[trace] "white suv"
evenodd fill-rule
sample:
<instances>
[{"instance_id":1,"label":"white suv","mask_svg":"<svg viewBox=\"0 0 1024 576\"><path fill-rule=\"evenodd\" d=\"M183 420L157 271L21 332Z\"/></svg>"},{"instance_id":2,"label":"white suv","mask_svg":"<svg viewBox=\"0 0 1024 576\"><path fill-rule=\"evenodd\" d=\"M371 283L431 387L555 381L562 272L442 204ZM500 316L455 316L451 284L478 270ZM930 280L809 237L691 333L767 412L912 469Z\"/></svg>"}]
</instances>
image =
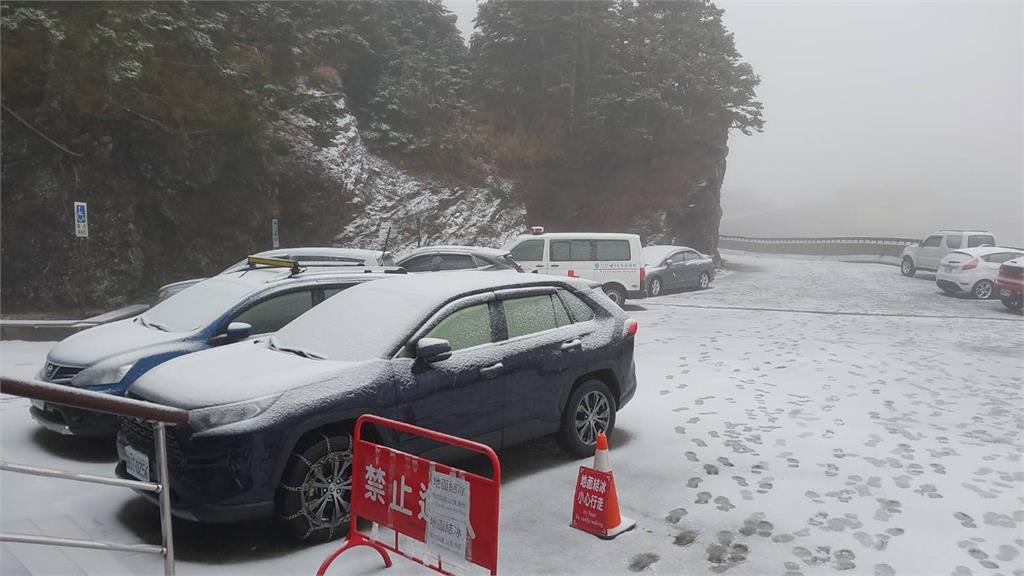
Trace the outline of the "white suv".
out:
<instances>
[{"instance_id":1,"label":"white suv","mask_svg":"<svg viewBox=\"0 0 1024 576\"><path fill-rule=\"evenodd\" d=\"M536 226L530 229L530 234L520 235L506 246L514 260L520 264L525 272L584 278L600 282L604 291L612 301L621 306L627 298L636 299L645 297L645 275L643 247L639 236L635 234L607 233L544 233L543 227Z\"/></svg>"},{"instance_id":2,"label":"white suv","mask_svg":"<svg viewBox=\"0 0 1024 576\"><path fill-rule=\"evenodd\" d=\"M907 246L902 252L901 271L904 276L913 277L918 270L937 271L943 257L956 249L990 246L996 246L996 239L992 233L985 231L941 230L923 239L919 244Z\"/></svg>"}]
</instances>

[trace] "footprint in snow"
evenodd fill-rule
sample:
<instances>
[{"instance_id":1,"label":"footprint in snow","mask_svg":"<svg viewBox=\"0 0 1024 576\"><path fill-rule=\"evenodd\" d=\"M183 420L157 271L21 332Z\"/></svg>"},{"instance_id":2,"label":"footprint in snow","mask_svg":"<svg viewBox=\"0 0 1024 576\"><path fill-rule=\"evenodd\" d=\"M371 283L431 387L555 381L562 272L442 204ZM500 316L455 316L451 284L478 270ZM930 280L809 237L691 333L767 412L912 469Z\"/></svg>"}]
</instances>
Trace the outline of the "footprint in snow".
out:
<instances>
[{"instance_id":1,"label":"footprint in snow","mask_svg":"<svg viewBox=\"0 0 1024 576\"><path fill-rule=\"evenodd\" d=\"M661 558L658 555L653 553L640 553L633 556L628 567L631 572L642 572L655 563Z\"/></svg>"},{"instance_id":2,"label":"footprint in snow","mask_svg":"<svg viewBox=\"0 0 1024 576\"><path fill-rule=\"evenodd\" d=\"M692 477L687 482L687 487L692 488L697 488L704 479L697 477Z\"/></svg>"},{"instance_id":3,"label":"footprint in snow","mask_svg":"<svg viewBox=\"0 0 1024 576\"><path fill-rule=\"evenodd\" d=\"M695 501L696 504L705 504L710 501L711 495L709 492L699 492Z\"/></svg>"}]
</instances>

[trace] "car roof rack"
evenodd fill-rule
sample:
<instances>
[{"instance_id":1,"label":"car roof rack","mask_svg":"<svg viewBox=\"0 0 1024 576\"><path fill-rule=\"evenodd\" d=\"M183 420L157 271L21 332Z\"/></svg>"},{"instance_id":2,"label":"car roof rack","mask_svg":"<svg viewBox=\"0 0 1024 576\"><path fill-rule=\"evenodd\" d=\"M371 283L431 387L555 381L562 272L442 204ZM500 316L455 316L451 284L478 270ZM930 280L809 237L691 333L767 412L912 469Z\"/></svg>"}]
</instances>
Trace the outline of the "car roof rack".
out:
<instances>
[{"instance_id":1,"label":"car roof rack","mask_svg":"<svg viewBox=\"0 0 1024 576\"><path fill-rule=\"evenodd\" d=\"M253 269L259 266L282 268L290 268L292 276L300 272L299 262L295 260L280 258L273 258L249 255L247 258L248 269Z\"/></svg>"}]
</instances>

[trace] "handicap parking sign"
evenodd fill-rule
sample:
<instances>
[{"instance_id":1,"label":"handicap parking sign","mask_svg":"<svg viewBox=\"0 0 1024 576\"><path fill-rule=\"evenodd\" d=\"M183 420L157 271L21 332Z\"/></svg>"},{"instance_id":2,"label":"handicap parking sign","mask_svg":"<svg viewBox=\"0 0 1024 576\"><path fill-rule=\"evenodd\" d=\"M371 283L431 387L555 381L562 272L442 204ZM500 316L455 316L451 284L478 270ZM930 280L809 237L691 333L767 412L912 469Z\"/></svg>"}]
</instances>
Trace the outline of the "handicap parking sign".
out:
<instances>
[{"instance_id":1,"label":"handicap parking sign","mask_svg":"<svg viewBox=\"0 0 1024 576\"><path fill-rule=\"evenodd\" d=\"M87 204L84 202L74 202L75 226L75 233L76 237L88 237L88 221Z\"/></svg>"}]
</instances>

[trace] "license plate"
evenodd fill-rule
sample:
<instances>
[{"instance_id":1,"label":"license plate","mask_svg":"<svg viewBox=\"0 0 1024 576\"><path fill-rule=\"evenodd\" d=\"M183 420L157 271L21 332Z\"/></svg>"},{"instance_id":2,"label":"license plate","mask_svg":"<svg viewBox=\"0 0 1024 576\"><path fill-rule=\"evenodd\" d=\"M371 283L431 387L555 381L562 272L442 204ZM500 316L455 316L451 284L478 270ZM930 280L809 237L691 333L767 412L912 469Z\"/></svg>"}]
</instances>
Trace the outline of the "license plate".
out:
<instances>
[{"instance_id":1,"label":"license plate","mask_svg":"<svg viewBox=\"0 0 1024 576\"><path fill-rule=\"evenodd\" d=\"M125 457L126 469L129 474L138 479L144 481L149 481L149 461L147 455L136 450L129 446L125 446Z\"/></svg>"},{"instance_id":2,"label":"license plate","mask_svg":"<svg viewBox=\"0 0 1024 576\"><path fill-rule=\"evenodd\" d=\"M34 399L30 401L32 405L33 406L41 410L45 410L46 409L46 405L44 401Z\"/></svg>"},{"instance_id":3,"label":"license plate","mask_svg":"<svg viewBox=\"0 0 1024 576\"><path fill-rule=\"evenodd\" d=\"M1009 289L1005 288L1001 288L1000 292L1000 296L1005 297L1007 297L1011 296L1011 292Z\"/></svg>"}]
</instances>

